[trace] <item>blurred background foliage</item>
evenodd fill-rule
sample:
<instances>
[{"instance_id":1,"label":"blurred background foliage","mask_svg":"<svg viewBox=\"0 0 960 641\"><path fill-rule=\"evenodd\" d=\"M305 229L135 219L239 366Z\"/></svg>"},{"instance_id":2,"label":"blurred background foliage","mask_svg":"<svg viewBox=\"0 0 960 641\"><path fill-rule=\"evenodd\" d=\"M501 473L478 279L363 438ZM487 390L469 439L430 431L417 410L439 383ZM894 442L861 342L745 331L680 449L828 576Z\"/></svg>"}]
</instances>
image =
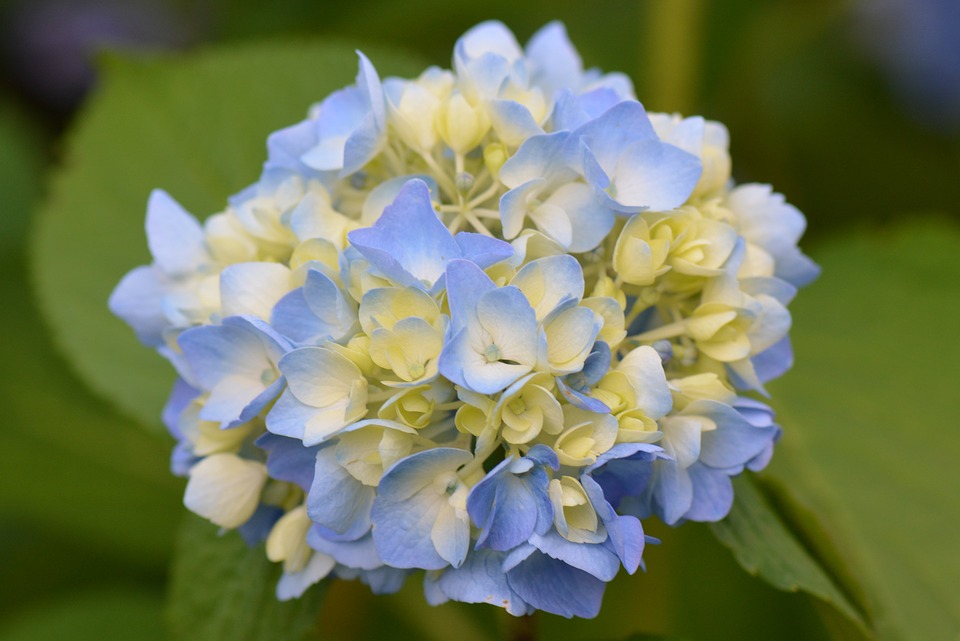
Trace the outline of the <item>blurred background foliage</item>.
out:
<instances>
[{"instance_id":1,"label":"blurred background foliage","mask_svg":"<svg viewBox=\"0 0 960 641\"><path fill-rule=\"evenodd\" d=\"M165 186L197 214L213 211L228 194L255 178L263 153L263 132L295 120L308 105L353 76L353 62L331 69L296 64L296 43L340 42L365 49L383 70L411 65L389 51L405 51L429 63L448 65L454 38L481 19L500 18L523 40L549 20L562 19L587 65L629 73L647 109L703 114L730 127L736 180L771 183L806 214L810 226L803 245L825 272L793 305L797 366L770 388L786 432L770 469L741 493L773 508L771 521L733 519L718 526L645 524L664 544L647 549L647 574L617 577L596 621L538 618L541 639L623 639L642 632L692 640L857 639L956 641L960 636L960 439L953 418L960 377L960 204L960 4L953 0L533 0L354 2L219 0L8 0L0 4L0 247L3 344L0 395L6 414L0 432L0 641L113 639L218 638L204 611L234 624L272 575L232 535L217 541L209 528L188 519L183 528L182 482L167 473L170 440L154 428L161 388L143 402L130 387L113 395L79 355L110 348L88 337L115 335L124 352L100 359L123 377L138 378L142 357L120 323L92 328L117 277L105 265L120 260L122 271L148 259L142 233L145 166L172 164L135 142L161 141L181 121L186 141L204 134L204 120L189 123L192 108L214 119L210 98L196 97L206 84L232 91L220 97L258 115L237 124L228 159L220 159L213 177L171 176ZM510 619L491 607L424 606L417 580L394 597L372 597L364 586L338 581L325 590L317 626L303 610L264 617L298 616L305 634L324 639L492 639L505 635ZM780 587L811 587L788 577L785 537L852 606L862 628L820 598L780 591L742 571L739 563ZM84 224L85 210L136 202L114 231ZM204 592L204 568L233 588L233 611ZM232 71L191 61L227 46ZM120 62L156 51L187 52L159 62ZM273 61L258 62L251 41L273 42ZM220 638L281 638L265 630L228 633ZM297 86L300 92L274 96L265 87ZM94 237L86 256L71 236ZM294 69L280 79L272 72L286 59ZM93 62L102 50L116 51L100 69ZM91 176L110 180L83 194ZM145 134L156 113L168 119Z\"/></svg>"}]
</instances>

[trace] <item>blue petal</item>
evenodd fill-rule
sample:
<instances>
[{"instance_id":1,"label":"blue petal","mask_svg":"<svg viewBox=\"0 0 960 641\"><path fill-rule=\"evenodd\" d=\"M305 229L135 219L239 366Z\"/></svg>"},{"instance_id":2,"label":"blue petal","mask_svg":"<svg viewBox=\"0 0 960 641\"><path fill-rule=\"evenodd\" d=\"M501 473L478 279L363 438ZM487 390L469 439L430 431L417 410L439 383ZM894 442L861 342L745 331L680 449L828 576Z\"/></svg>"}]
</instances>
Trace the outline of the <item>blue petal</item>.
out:
<instances>
[{"instance_id":1,"label":"blue petal","mask_svg":"<svg viewBox=\"0 0 960 641\"><path fill-rule=\"evenodd\" d=\"M513 100L491 100L487 105L491 124L500 139L508 146L515 146L536 135L543 134L543 130L535 120L527 107Z\"/></svg>"},{"instance_id":2,"label":"blue petal","mask_svg":"<svg viewBox=\"0 0 960 641\"><path fill-rule=\"evenodd\" d=\"M283 509L273 506L260 504L254 513L247 521L237 528L238 531L248 546L252 547L265 540L269 534L274 525L284 513Z\"/></svg>"},{"instance_id":3,"label":"blue petal","mask_svg":"<svg viewBox=\"0 0 960 641\"><path fill-rule=\"evenodd\" d=\"M599 457L595 463L584 470L602 487L605 498L615 507L619 508L622 501L628 497L640 497L646 492L654 470L654 462L659 458L664 456L662 449L655 445L639 443L624 443L615 445Z\"/></svg>"},{"instance_id":4,"label":"blue petal","mask_svg":"<svg viewBox=\"0 0 960 641\"><path fill-rule=\"evenodd\" d=\"M787 372L793 365L794 359L791 341L788 334L777 343L751 358L757 377L762 383L775 379ZM735 386L743 388L748 386L734 381Z\"/></svg>"},{"instance_id":5,"label":"blue petal","mask_svg":"<svg viewBox=\"0 0 960 641\"><path fill-rule=\"evenodd\" d=\"M624 101L615 105L600 116L579 127L571 133L565 149L568 161L574 168L583 167L583 152L587 149L600 165L611 170L615 169L621 155L627 147L645 140L659 141L641 103L634 101ZM607 186L598 182L601 189ZM590 180L590 175L585 173Z\"/></svg>"},{"instance_id":6,"label":"blue petal","mask_svg":"<svg viewBox=\"0 0 960 641\"><path fill-rule=\"evenodd\" d=\"M264 370L273 372L276 362L290 345L260 320L243 317L229 317L220 326L210 325L191 328L181 334L178 341L198 385L211 393L200 414L202 419L220 422L225 427L249 420L258 414L283 388L282 377L265 384L263 377Z\"/></svg>"},{"instance_id":7,"label":"blue petal","mask_svg":"<svg viewBox=\"0 0 960 641\"><path fill-rule=\"evenodd\" d=\"M596 341L592 349L590 354L585 361L582 373L588 385L594 385L599 382L608 371L611 363L611 351L609 346L604 341Z\"/></svg>"},{"instance_id":8,"label":"blue petal","mask_svg":"<svg viewBox=\"0 0 960 641\"><path fill-rule=\"evenodd\" d=\"M364 201L362 208L361 221L367 225L372 225L379 219L386 207L393 203L403 187L411 180L416 179L424 181L429 187L432 201L436 202L440 201L439 189L434 178L425 174L414 174L391 178L379 184L371 190Z\"/></svg>"},{"instance_id":9,"label":"blue petal","mask_svg":"<svg viewBox=\"0 0 960 641\"><path fill-rule=\"evenodd\" d=\"M569 132L557 132L548 134L536 135L526 140L501 168L499 178L508 187L516 188L531 181L544 178L558 182L566 182L575 178L577 174L566 166L563 152L565 144L569 136Z\"/></svg>"},{"instance_id":10,"label":"blue petal","mask_svg":"<svg viewBox=\"0 0 960 641\"><path fill-rule=\"evenodd\" d=\"M184 379L178 377L174 384L172 391L162 411L162 420L165 425L172 436L179 441L183 439L183 435L179 427L179 423L180 417L183 412L201 392L187 383Z\"/></svg>"},{"instance_id":11,"label":"blue petal","mask_svg":"<svg viewBox=\"0 0 960 641\"><path fill-rule=\"evenodd\" d=\"M697 463L687 469L693 484L693 500L689 509L683 517L692 521L707 522L715 522L725 517L728 513L733 504L734 494L730 477L726 471L712 469L701 463Z\"/></svg>"},{"instance_id":12,"label":"blue petal","mask_svg":"<svg viewBox=\"0 0 960 641\"><path fill-rule=\"evenodd\" d=\"M640 521L632 516L622 516L616 513L613 507L606 499L603 491L599 484L587 474L580 476L581 483L597 513L603 522L608 534L608 539L607 543L618 557L628 573L633 574L641 564L645 540L644 534Z\"/></svg>"},{"instance_id":13,"label":"blue petal","mask_svg":"<svg viewBox=\"0 0 960 641\"><path fill-rule=\"evenodd\" d=\"M267 141L268 160L264 164L264 177L267 183L274 176L284 176L289 173L305 175L310 175L314 171L301 161L301 157L317 144L317 127L315 121L308 119L296 124L274 132L268 136Z\"/></svg>"},{"instance_id":14,"label":"blue petal","mask_svg":"<svg viewBox=\"0 0 960 641\"><path fill-rule=\"evenodd\" d=\"M282 334L301 344L319 343L326 339L339 340L355 331L356 313L353 304L327 275L317 269L310 269L307 273L306 280L302 288L294 290L282 298L276 305L271 316L271 324Z\"/></svg>"},{"instance_id":15,"label":"blue petal","mask_svg":"<svg viewBox=\"0 0 960 641\"><path fill-rule=\"evenodd\" d=\"M111 313L125 321L135 332L142 343L153 348L164 345L164 333L171 325L164 312L164 299L170 291L169 282L156 266L141 266L126 274L110 295L108 305Z\"/></svg>"},{"instance_id":16,"label":"blue petal","mask_svg":"<svg viewBox=\"0 0 960 641\"><path fill-rule=\"evenodd\" d=\"M503 553L485 549L477 549L469 554L465 563L459 568L449 568L436 578L426 577L425 582L434 584L446 598L465 603L487 603L505 608L509 613L518 616L529 613L531 609L510 586L506 576L502 569Z\"/></svg>"},{"instance_id":17,"label":"blue petal","mask_svg":"<svg viewBox=\"0 0 960 641\"><path fill-rule=\"evenodd\" d=\"M293 483L301 487L304 491L308 491L313 482L317 453L320 447L305 447L301 440L277 435L266 431L255 441L256 445L268 453L266 463L269 476L275 479Z\"/></svg>"},{"instance_id":18,"label":"blue petal","mask_svg":"<svg viewBox=\"0 0 960 641\"><path fill-rule=\"evenodd\" d=\"M460 257L474 263L484 269L496 263L514 256L514 249L509 243L481 234L466 232L460 232L453 237L460 249Z\"/></svg>"},{"instance_id":19,"label":"blue petal","mask_svg":"<svg viewBox=\"0 0 960 641\"><path fill-rule=\"evenodd\" d=\"M412 286L428 291L443 274L445 267L450 260L461 257L461 250L445 226L438 218L431 202L429 188L422 180L414 179L405 184L392 204L386 208L381 216L373 226L352 231L348 235L350 243L380 272L398 285Z\"/></svg>"},{"instance_id":20,"label":"blue petal","mask_svg":"<svg viewBox=\"0 0 960 641\"><path fill-rule=\"evenodd\" d=\"M562 88L576 89L582 80L583 69L582 60L568 38L564 25L558 21L552 21L536 32L527 43L526 52L528 60L534 64L534 70L531 80L534 85L541 87L548 98L552 97L555 91Z\"/></svg>"},{"instance_id":21,"label":"blue petal","mask_svg":"<svg viewBox=\"0 0 960 641\"><path fill-rule=\"evenodd\" d=\"M470 452L453 448L436 448L414 454L394 464L381 478L378 495L373 505L372 517L374 525L373 538L381 558L389 565L400 568L440 569L451 563L439 553L432 540L431 533L442 510L451 509L447 494L437 491L434 485L438 476L453 472L473 458Z\"/></svg>"},{"instance_id":22,"label":"blue petal","mask_svg":"<svg viewBox=\"0 0 960 641\"><path fill-rule=\"evenodd\" d=\"M552 116L555 131L568 131L573 130L598 117L623 100L623 96L614 89L609 87L599 87L580 95L575 95L567 89L559 91L556 98L556 104Z\"/></svg>"},{"instance_id":23,"label":"blue petal","mask_svg":"<svg viewBox=\"0 0 960 641\"><path fill-rule=\"evenodd\" d=\"M743 416L734 409L724 404L710 401L698 401L688 406L690 412L704 415L717 423L717 429L705 432L701 437L701 447L699 459L704 464L714 468L729 468L743 466L746 462L765 450L768 445L778 433L776 426L761 428L756 427L747 422Z\"/></svg>"},{"instance_id":24,"label":"blue petal","mask_svg":"<svg viewBox=\"0 0 960 641\"><path fill-rule=\"evenodd\" d=\"M797 248L792 248L776 257L775 276L784 280L799 288L807 285L817 279L821 272L821 268Z\"/></svg>"},{"instance_id":25,"label":"blue petal","mask_svg":"<svg viewBox=\"0 0 960 641\"><path fill-rule=\"evenodd\" d=\"M481 530L476 543L477 547L488 547L495 550L506 551L528 540L535 530L539 522L551 523L553 514L552 505L547 491L549 479L541 467L519 474L512 473L510 467L515 459L509 458L503 461L472 489L468 497L467 506L470 516Z\"/></svg>"},{"instance_id":26,"label":"blue petal","mask_svg":"<svg viewBox=\"0 0 960 641\"><path fill-rule=\"evenodd\" d=\"M593 576L538 552L531 555L507 573L507 578L510 588L534 608L569 618L576 616L587 618L593 618L598 614L606 584Z\"/></svg>"},{"instance_id":27,"label":"blue petal","mask_svg":"<svg viewBox=\"0 0 960 641\"><path fill-rule=\"evenodd\" d=\"M317 453L314 477L306 501L308 514L312 521L340 535L346 540L358 539L369 531L371 524L370 512L376 493L376 488L365 486L348 473L335 459L335 447L325 447Z\"/></svg>"},{"instance_id":28,"label":"blue petal","mask_svg":"<svg viewBox=\"0 0 960 641\"><path fill-rule=\"evenodd\" d=\"M616 575L620 566L620 561L616 554L602 544L582 543L574 543L561 536L555 529L543 535L534 534L529 541L540 551L573 567L583 571L603 581L611 581Z\"/></svg>"},{"instance_id":29,"label":"blue petal","mask_svg":"<svg viewBox=\"0 0 960 641\"><path fill-rule=\"evenodd\" d=\"M476 315L477 303L482 295L497 288L492 280L474 263L464 260L453 260L446 267L446 282L448 302L451 313L451 328L452 334L458 332L462 329L477 322Z\"/></svg>"},{"instance_id":30,"label":"blue petal","mask_svg":"<svg viewBox=\"0 0 960 641\"><path fill-rule=\"evenodd\" d=\"M655 512L669 525L675 525L691 507L693 499L693 484L688 469L681 469L674 460L659 460L655 467L655 473L651 483L650 490Z\"/></svg>"},{"instance_id":31,"label":"blue petal","mask_svg":"<svg viewBox=\"0 0 960 641\"><path fill-rule=\"evenodd\" d=\"M353 568L365 570L372 570L384 565L376 550L371 533L367 533L362 537L353 541L334 540L340 537L330 537L325 529L317 525L313 525L307 533L307 543L312 549L330 555L340 564Z\"/></svg>"},{"instance_id":32,"label":"blue petal","mask_svg":"<svg viewBox=\"0 0 960 641\"><path fill-rule=\"evenodd\" d=\"M610 409L606 404L594 398L590 397L575 389L569 386L567 381L572 377L577 377L577 372L568 376L557 378L558 388L565 399L575 406L588 411L601 414L609 413Z\"/></svg>"},{"instance_id":33,"label":"blue petal","mask_svg":"<svg viewBox=\"0 0 960 641\"><path fill-rule=\"evenodd\" d=\"M614 199L620 206L645 208L655 211L666 211L680 206L688 199L702 174L702 165L699 158L672 145L666 144L655 138L636 143L624 151L616 181L616 195Z\"/></svg>"},{"instance_id":34,"label":"blue petal","mask_svg":"<svg viewBox=\"0 0 960 641\"><path fill-rule=\"evenodd\" d=\"M201 225L183 207L164 191L159 189L152 191L148 203L146 226L147 239L151 254L159 267L167 274L173 276L193 274L201 264L209 261L209 256L206 250Z\"/></svg>"}]
</instances>

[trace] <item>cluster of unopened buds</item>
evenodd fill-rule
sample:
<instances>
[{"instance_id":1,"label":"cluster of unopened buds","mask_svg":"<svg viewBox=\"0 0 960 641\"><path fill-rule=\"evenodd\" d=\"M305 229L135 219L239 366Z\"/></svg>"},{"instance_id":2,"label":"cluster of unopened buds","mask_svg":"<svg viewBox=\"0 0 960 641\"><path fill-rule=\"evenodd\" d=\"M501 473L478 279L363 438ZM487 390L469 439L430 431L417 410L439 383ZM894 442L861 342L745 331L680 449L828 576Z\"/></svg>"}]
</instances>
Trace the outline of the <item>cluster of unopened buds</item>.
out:
<instances>
[{"instance_id":1,"label":"cluster of unopened buds","mask_svg":"<svg viewBox=\"0 0 960 641\"><path fill-rule=\"evenodd\" d=\"M163 418L177 440L172 469L189 477L184 498L187 508L254 543L265 540L266 555L285 569L276 591L280 599L294 598L328 575L359 579L379 593L394 591L420 569L427 601L488 602L520 615L542 610L565 616L596 616L607 581L641 566L645 537L640 520L654 514L669 524L722 519L733 504L731 476L766 466L780 432L767 405L744 395L791 367L789 300L818 270L797 248L805 218L766 185L732 183L725 127L701 118L646 113L623 75L585 71L561 24L546 25L522 50L506 26L491 21L471 29L455 44L453 71L430 67L417 79L381 78L362 53L356 83L323 99L303 122L271 134L262 177L201 225L162 190L152 193L147 210L147 238L154 262L129 272L113 293L110 307L180 373Z\"/></svg>"}]
</instances>

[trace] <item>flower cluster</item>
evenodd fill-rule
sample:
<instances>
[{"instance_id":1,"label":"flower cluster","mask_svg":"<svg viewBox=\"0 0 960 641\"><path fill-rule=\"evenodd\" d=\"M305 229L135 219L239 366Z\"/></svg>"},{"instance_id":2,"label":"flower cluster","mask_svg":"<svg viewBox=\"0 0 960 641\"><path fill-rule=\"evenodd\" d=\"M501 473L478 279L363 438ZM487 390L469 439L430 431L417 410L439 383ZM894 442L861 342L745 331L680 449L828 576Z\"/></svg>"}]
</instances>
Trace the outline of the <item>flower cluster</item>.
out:
<instances>
[{"instance_id":1,"label":"flower cluster","mask_svg":"<svg viewBox=\"0 0 960 641\"><path fill-rule=\"evenodd\" d=\"M429 68L417 79L381 78L362 53L356 83L325 98L303 122L270 135L262 178L201 225L161 190L148 201L146 232L154 262L129 273L112 294L111 309L172 363L180 374L163 418L177 440L172 469L188 478L185 506L223 528L237 528L250 543L266 540L266 556L284 566L277 597L291 599L328 574L362 580L377 592L397 591L410 573L423 569L426 599L493 603L516 615L543 610L566 616L596 616L605 586L622 567L631 573L641 566L645 537L639 519L655 514L667 523L720 520L732 506L731 476L765 466L780 432L767 405L743 395L791 367L788 301L818 270L797 248L805 218L766 185L732 185L726 129L715 121L646 113L623 75L585 71L561 24L548 24L522 50L505 26L491 21L471 29L456 43L452 71Z\"/></svg>"}]
</instances>

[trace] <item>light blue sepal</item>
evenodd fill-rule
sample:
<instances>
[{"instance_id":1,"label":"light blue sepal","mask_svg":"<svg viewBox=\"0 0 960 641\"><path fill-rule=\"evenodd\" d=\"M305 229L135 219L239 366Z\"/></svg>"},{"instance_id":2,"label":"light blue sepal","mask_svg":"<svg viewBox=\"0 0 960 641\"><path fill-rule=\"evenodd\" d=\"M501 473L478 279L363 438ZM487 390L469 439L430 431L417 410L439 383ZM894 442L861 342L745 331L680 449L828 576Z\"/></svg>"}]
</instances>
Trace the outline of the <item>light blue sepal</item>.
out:
<instances>
[{"instance_id":1,"label":"light blue sepal","mask_svg":"<svg viewBox=\"0 0 960 641\"><path fill-rule=\"evenodd\" d=\"M343 541L331 535L332 533L321 526L314 524L307 533L307 543L314 550L330 555L339 563L347 567L365 570L372 570L384 565L377 552L370 532L355 540Z\"/></svg>"},{"instance_id":2,"label":"light blue sepal","mask_svg":"<svg viewBox=\"0 0 960 641\"><path fill-rule=\"evenodd\" d=\"M567 163L600 190L599 194L608 201L609 206L623 213L634 213L643 209L662 211L677 207L685 202L699 179L703 166L696 156L659 140L642 106L637 101L624 101L614 106L599 117L580 126L570 134L564 150Z\"/></svg>"},{"instance_id":3,"label":"light blue sepal","mask_svg":"<svg viewBox=\"0 0 960 641\"><path fill-rule=\"evenodd\" d=\"M428 601L432 605L438 605L450 599L466 603L487 603L501 607L514 616L522 616L533 611L510 586L506 576L502 569L504 553L486 549L476 549L471 551L461 568L448 568L438 573L427 572L424 579L424 588Z\"/></svg>"},{"instance_id":4,"label":"light blue sepal","mask_svg":"<svg viewBox=\"0 0 960 641\"><path fill-rule=\"evenodd\" d=\"M343 153L347 138L362 122L368 110L361 92L357 87L348 87L330 94L321 104L316 120L312 121L316 129L316 143L300 157L300 161L312 169L319 171L339 171L343 166Z\"/></svg>"},{"instance_id":5,"label":"light blue sepal","mask_svg":"<svg viewBox=\"0 0 960 641\"><path fill-rule=\"evenodd\" d=\"M397 285L416 287L435 295L442 287L444 272L448 263L455 259L468 259L484 268L513 255L513 249L509 244L492 238L477 239L475 234L453 237L437 216L432 204L429 188L422 180L412 179L402 187L393 203L384 209L383 213L373 226L352 231L348 235L351 245L370 262L372 266Z\"/></svg>"},{"instance_id":6,"label":"light blue sepal","mask_svg":"<svg viewBox=\"0 0 960 641\"><path fill-rule=\"evenodd\" d=\"M412 174L389 179L379 184L370 191L363 203L361 217L361 222L366 225L374 225L385 209L395 201L401 190L409 181L416 179L424 181L429 186L431 201L440 202L439 188L434 178L426 174Z\"/></svg>"},{"instance_id":7,"label":"light blue sepal","mask_svg":"<svg viewBox=\"0 0 960 641\"><path fill-rule=\"evenodd\" d=\"M340 178L345 177L359 170L377 155L379 154L386 142L386 105L379 77L373 65L363 53L357 51L359 62L356 83L368 109L360 124L347 138L344 148Z\"/></svg>"},{"instance_id":8,"label":"light blue sepal","mask_svg":"<svg viewBox=\"0 0 960 641\"><path fill-rule=\"evenodd\" d=\"M681 468L675 460L668 459L656 461L654 474L650 484L650 496L652 509L667 525L677 525L693 503L693 483L689 473L689 468Z\"/></svg>"},{"instance_id":9,"label":"light blue sepal","mask_svg":"<svg viewBox=\"0 0 960 641\"><path fill-rule=\"evenodd\" d=\"M766 404L751 398L742 396L736 398L732 406L736 409L739 414L751 425L755 427L776 427L774 420L775 415L772 409Z\"/></svg>"},{"instance_id":10,"label":"light blue sepal","mask_svg":"<svg viewBox=\"0 0 960 641\"><path fill-rule=\"evenodd\" d=\"M625 98L612 87L598 87L583 94L575 95L570 90L560 90L557 95L554 110L551 116L554 131L572 131L603 114Z\"/></svg>"},{"instance_id":11,"label":"light blue sepal","mask_svg":"<svg viewBox=\"0 0 960 641\"><path fill-rule=\"evenodd\" d=\"M462 327L444 347L438 362L439 371L450 380L480 394L491 394L501 391L519 378L532 370L537 361L540 341L535 313L523 293L515 287L510 286L487 291L475 299L472 292L462 297L475 302L475 310L462 307L463 300L451 302L452 324L456 327Z\"/></svg>"},{"instance_id":12,"label":"light blue sepal","mask_svg":"<svg viewBox=\"0 0 960 641\"><path fill-rule=\"evenodd\" d=\"M569 132L556 132L547 134L537 135L526 140L501 168L499 178L507 186L515 188L534 180L544 178L556 182L566 182L576 178L577 172L566 165L564 154L565 144L569 136Z\"/></svg>"},{"instance_id":13,"label":"light blue sepal","mask_svg":"<svg viewBox=\"0 0 960 641\"><path fill-rule=\"evenodd\" d=\"M457 567L464 562L469 544L469 518L464 510L462 516L451 503L451 496L458 491L465 491L455 472L474 457L469 451L451 448L436 448L414 454L394 464L381 479L372 513L374 527L373 536L378 552L386 564L398 568L440 569L449 565Z\"/></svg>"},{"instance_id":14,"label":"light blue sepal","mask_svg":"<svg viewBox=\"0 0 960 641\"><path fill-rule=\"evenodd\" d=\"M211 394L200 413L200 418L221 423L221 427L231 427L252 419L283 389L284 381L277 368L278 361L291 347L287 341L261 320L252 317L235 316L224 319L221 325L209 325L188 329L181 334L178 341L196 383Z\"/></svg>"},{"instance_id":15,"label":"light blue sepal","mask_svg":"<svg viewBox=\"0 0 960 641\"><path fill-rule=\"evenodd\" d=\"M601 414L610 412L610 408L602 402L596 399L586 395L583 391L572 387L568 383L568 379L572 376L576 377L577 373L557 378L558 388L562 396L573 405L579 408L592 412Z\"/></svg>"},{"instance_id":16,"label":"light blue sepal","mask_svg":"<svg viewBox=\"0 0 960 641\"><path fill-rule=\"evenodd\" d=\"M640 443L623 443L617 444L600 456L594 464L585 468L584 473L589 475L603 488L604 498L622 513L628 513L644 518L652 513L652 496L658 462L672 462L662 448L656 445Z\"/></svg>"},{"instance_id":17,"label":"light blue sepal","mask_svg":"<svg viewBox=\"0 0 960 641\"><path fill-rule=\"evenodd\" d=\"M146 233L150 252L155 262L165 274L173 277L192 275L199 266L210 261L204 240L202 226L183 207L166 192L156 188L151 192L148 203L146 221Z\"/></svg>"},{"instance_id":18,"label":"light blue sepal","mask_svg":"<svg viewBox=\"0 0 960 641\"><path fill-rule=\"evenodd\" d=\"M742 467L748 461L765 450L767 446L778 434L778 428L774 425L759 427L752 425L735 409L725 404L707 400L698 400L687 407L687 412L708 417L717 424L717 429L702 433L699 461L712 468L727 468Z\"/></svg>"},{"instance_id":19,"label":"light blue sepal","mask_svg":"<svg viewBox=\"0 0 960 641\"><path fill-rule=\"evenodd\" d=\"M305 447L301 440L277 435L266 431L254 443L267 453L266 465L270 478L293 483L301 487L304 491L308 491L313 481L316 462L316 457L319 447Z\"/></svg>"},{"instance_id":20,"label":"light blue sepal","mask_svg":"<svg viewBox=\"0 0 960 641\"><path fill-rule=\"evenodd\" d=\"M478 322L476 314L478 300L483 294L495 290L496 286L486 273L473 262L462 260L454 260L447 265L446 274L447 298L451 313L451 321L450 330L452 334L456 334L467 326Z\"/></svg>"},{"instance_id":21,"label":"light blue sepal","mask_svg":"<svg viewBox=\"0 0 960 641\"><path fill-rule=\"evenodd\" d=\"M545 324L551 314L577 305L582 298L585 286L582 268L575 258L567 254L538 258L523 266L513 278L510 284L521 290L530 301L536 313L537 321ZM534 292L542 294L535 301Z\"/></svg>"},{"instance_id":22,"label":"light blue sepal","mask_svg":"<svg viewBox=\"0 0 960 641\"><path fill-rule=\"evenodd\" d=\"M536 532L542 534L548 531L553 521L553 509L548 492L549 478L544 468L558 469L559 462L553 450L544 445L535 445L527 456L519 459L507 458L490 471L477 485L472 488L467 500L467 509L474 522L481 530L476 543L476 548L487 547L500 551L507 551L525 542Z\"/></svg>"},{"instance_id":23,"label":"light blue sepal","mask_svg":"<svg viewBox=\"0 0 960 641\"><path fill-rule=\"evenodd\" d=\"M317 145L317 125L312 119L306 119L294 125L281 129L270 134L267 139L267 160L264 164L262 182L268 183L277 178L289 174L309 175L315 171L300 160L306 152Z\"/></svg>"},{"instance_id":24,"label":"light blue sepal","mask_svg":"<svg viewBox=\"0 0 960 641\"><path fill-rule=\"evenodd\" d=\"M282 393L277 401L271 409L267 416L266 425L269 431L280 436L287 437L303 441L306 426L316 413L316 409L301 402L296 398L288 387Z\"/></svg>"},{"instance_id":25,"label":"light blue sepal","mask_svg":"<svg viewBox=\"0 0 960 641\"><path fill-rule=\"evenodd\" d=\"M326 555L312 554L305 567L299 571L295 572L284 571L277 584L276 594L278 601L286 601L301 597L307 589L327 576L334 567L334 561Z\"/></svg>"},{"instance_id":26,"label":"light blue sepal","mask_svg":"<svg viewBox=\"0 0 960 641\"><path fill-rule=\"evenodd\" d=\"M307 512L312 521L334 532L343 540L356 540L368 532L371 526L371 509L376 493L376 488L366 486L356 479L336 461L335 447L324 447L317 453L314 477L307 498Z\"/></svg>"},{"instance_id":27,"label":"light blue sepal","mask_svg":"<svg viewBox=\"0 0 960 641\"><path fill-rule=\"evenodd\" d=\"M490 100L487 104L488 112L492 127L502 142L511 147L516 146L534 136L544 134L543 130L534 118L527 107L515 101L501 99L497 100Z\"/></svg>"},{"instance_id":28,"label":"light blue sepal","mask_svg":"<svg viewBox=\"0 0 960 641\"><path fill-rule=\"evenodd\" d=\"M588 573L600 580L607 582L613 579L619 570L620 562L616 554L601 543L574 543L564 538L556 530L552 530L543 535L533 534L530 538L530 543L542 552L573 567Z\"/></svg>"},{"instance_id":29,"label":"light blue sepal","mask_svg":"<svg viewBox=\"0 0 960 641\"><path fill-rule=\"evenodd\" d=\"M605 543L617 556L622 564L629 574L635 573L642 561L645 538L641 523L637 518L628 515L624 516L619 515L605 498L603 490L599 484L587 474L583 474L579 479L590 501L607 530L608 538Z\"/></svg>"},{"instance_id":30,"label":"light blue sepal","mask_svg":"<svg viewBox=\"0 0 960 641\"><path fill-rule=\"evenodd\" d=\"M164 332L172 325L164 312L164 299L170 291L170 281L156 265L138 267L127 273L111 293L108 304L111 313L125 321L135 332L139 340L144 344L151 347L159 347L164 345Z\"/></svg>"},{"instance_id":31,"label":"light blue sepal","mask_svg":"<svg viewBox=\"0 0 960 641\"><path fill-rule=\"evenodd\" d=\"M355 85L333 93L321 103L316 121L316 144L300 156L300 160L313 169L320 171L339 171L341 178L357 171L378 154L385 143L386 129L386 110L381 83L374 67L362 53L358 52L359 68Z\"/></svg>"},{"instance_id":32,"label":"light blue sepal","mask_svg":"<svg viewBox=\"0 0 960 641\"><path fill-rule=\"evenodd\" d=\"M566 158L576 170L582 149L577 143L582 142L602 166L614 169L616 163L625 149L640 141L658 139L651 123L642 105L636 101L623 101L616 104L599 116L575 129L570 135L565 151L569 154Z\"/></svg>"},{"instance_id":33,"label":"light blue sepal","mask_svg":"<svg viewBox=\"0 0 960 641\"><path fill-rule=\"evenodd\" d=\"M606 584L594 576L535 550L534 552L507 572L507 578L510 588L518 594L520 598L534 608L569 618L575 617L592 618L598 614Z\"/></svg>"},{"instance_id":34,"label":"light blue sepal","mask_svg":"<svg viewBox=\"0 0 960 641\"><path fill-rule=\"evenodd\" d=\"M572 404L582 409L596 413L609 413L610 409L607 405L596 399L589 396L590 388L601 380L609 370L611 361L611 351L608 345L602 341L596 341L585 361L582 370L556 379L560 393Z\"/></svg>"},{"instance_id":35,"label":"light blue sepal","mask_svg":"<svg viewBox=\"0 0 960 641\"><path fill-rule=\"evenodd\" d=\"M499 21L486 21L473 27L457 40L454 47L454 67L464 93L472 100L495 98L507 78L512 72L523 72L522 66L514 64L522 59L523 54L513 34Z\"/></svg>"},{"instance_id":36,"label":"light blue sepal","mask_svg":"<svg viewBox=\"0 0 960 641\"><path fill-rule=\"evenodd\" d=\"M271 316L271 323L276 330L300 345L319 344L328 339L338 341L354 334L357 330L356 303L343 292L328 276L316 269L310 269L307 273L306 280L303 286L287 294L274 306Z\"/></svg>"},{"instance_id":37,"label":"light blue sepal","mask_svg":"<svg viewBox=\"0 0 960 641\"><path fill-rule=\"evenodd\" d=\"M569 39L564 25L558 21L552 21L536 32L528 42L525 48L526 56L533 68L531 82L542 89L547 98L552 98L556 91L563 88L578 89L583 79L583 64L581 58Z\"/></svg>"},{"instance_id":38,"label":"light blue sepal","mask_svg":"<svg viewBox=\"0 0 960 641\"><path fill-rule=\"evenodd\" d=\"M701 522L714 522L723 519L729 512L732 506L734 498L734 493L729 471L713 469L697 462L687 470L694 488L692 501L690 507L684 515L685 519Z\"/></svg>"},{"instance_id":39,"label":"light blue sepal","mask_svg":"<svg viewBox=\"0 0 960 641\"><path fill-rule=\"evenodd\" d=\"M809 284L818 278L821 272L821 268L798 248L789 248L776 257L775 276L786 281L799 288Z\"/></svg>"}]
</instances>

